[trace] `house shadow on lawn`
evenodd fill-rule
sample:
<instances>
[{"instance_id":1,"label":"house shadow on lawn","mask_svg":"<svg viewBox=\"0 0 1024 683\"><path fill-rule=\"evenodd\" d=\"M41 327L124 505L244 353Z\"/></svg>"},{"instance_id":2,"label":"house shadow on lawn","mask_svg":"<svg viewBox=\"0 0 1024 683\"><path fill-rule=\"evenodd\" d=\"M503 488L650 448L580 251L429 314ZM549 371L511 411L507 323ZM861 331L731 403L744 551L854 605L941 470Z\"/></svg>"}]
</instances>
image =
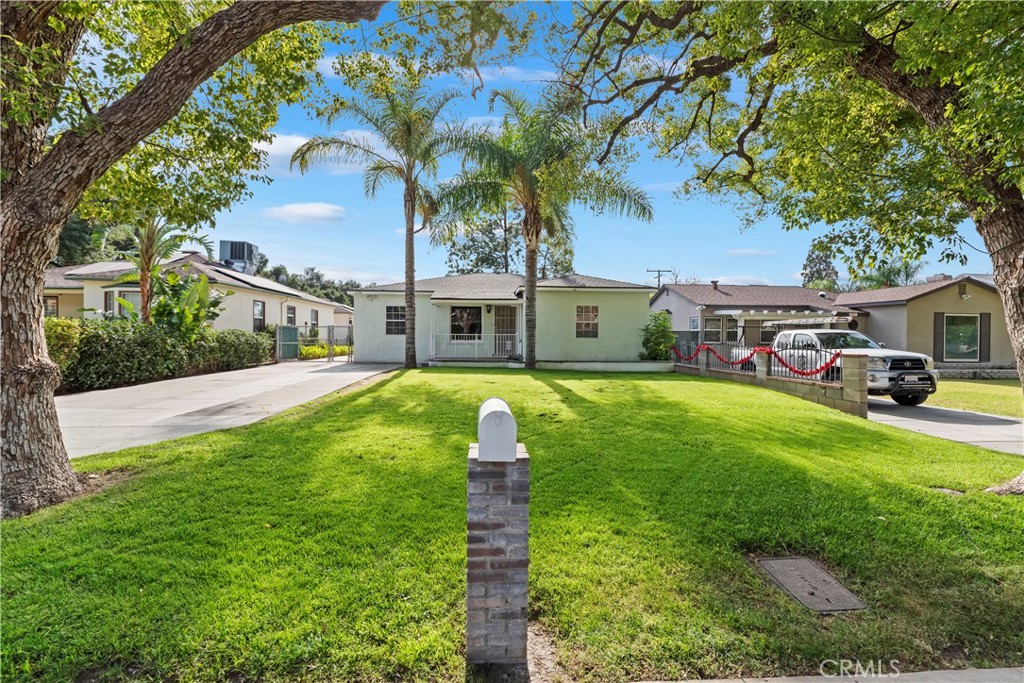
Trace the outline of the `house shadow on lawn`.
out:
<instances>
[{"instance_id":1,"label":"house shadow on lawn","mask_svg":"<svg viewBox=\"0 0 1024 683\"><path fill-rule=\"evenodd\" d=\"M531 617L553 632L562 661L580 678L612 679L809 672L825 657L900 658L909 668L927 668L956 644L974 661L995 665L1019 655L1024 585L1020 502L973 494L994 471L990 454L949 443L922 458L923 437L896 435L857 419L756 388L669 375L635 376L442 370L400 372L363 392L323 399L263 423L83 461L87 468L138 462L139 476L100 495L4 526L4 676L14 680L71 680L83 672L111 677L138 670L144 678L175 677L458 680L463 670L466 448L475 438L478 403L495 393L510 401L531 456ZM870 606L866 612L829 618L806 612L761 577L744 559L747 552L813 554ZM969 494L953 500L924 490L936 478L960 485Z\"/></svg>"}]
</instances>

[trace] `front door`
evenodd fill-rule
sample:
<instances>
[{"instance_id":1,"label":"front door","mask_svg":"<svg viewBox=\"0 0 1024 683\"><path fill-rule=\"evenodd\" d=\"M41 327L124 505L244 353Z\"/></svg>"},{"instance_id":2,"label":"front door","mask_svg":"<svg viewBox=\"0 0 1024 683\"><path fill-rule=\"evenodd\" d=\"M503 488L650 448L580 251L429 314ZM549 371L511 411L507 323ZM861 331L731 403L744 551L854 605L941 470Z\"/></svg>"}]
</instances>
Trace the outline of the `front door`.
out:
<instances>
[{"instance_id":1,"label":"front door","mask_svg":"<svg viewBox=\"0 0 1024 683\"><path fill-rule=\"evenodd\" d=\"M516 355L518 351L517 344L517 312L515 306L499 305L494 307L494 356L507 358Z\"/></svg>"}]
</instances>

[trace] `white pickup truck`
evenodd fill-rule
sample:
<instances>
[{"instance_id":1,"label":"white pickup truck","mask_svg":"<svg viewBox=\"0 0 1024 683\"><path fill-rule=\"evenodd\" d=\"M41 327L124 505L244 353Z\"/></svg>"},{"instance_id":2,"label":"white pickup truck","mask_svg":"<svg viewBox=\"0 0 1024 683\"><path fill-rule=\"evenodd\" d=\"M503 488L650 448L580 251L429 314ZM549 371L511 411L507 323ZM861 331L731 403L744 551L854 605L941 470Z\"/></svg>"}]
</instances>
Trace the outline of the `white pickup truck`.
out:
<instances>
[{"instance_id":1,"label":"white pickup truck","mask_svg":"<svg viewBox=\"0 0 1024 683\"><path fill-rule=\"evenodd\" d=\"M887 395L901 405L915 406L924 403L928 396L936 391L937 381L933 359L923 354L888 349L863 334L851 331L827 329L804 329L779 332L771 347L787 364L800 370L810 370L823 366L838 350L848 355L854 354L867 356L868 390L869 395ZM799 375L786 369L778 359L772 356L771 375L795 377ZM823 374L824 380L833 381L840 380L842 358L834 366ZM732 351L734 361L749 355L750 349L737 348Z\"/></svg>"}]
</instances>

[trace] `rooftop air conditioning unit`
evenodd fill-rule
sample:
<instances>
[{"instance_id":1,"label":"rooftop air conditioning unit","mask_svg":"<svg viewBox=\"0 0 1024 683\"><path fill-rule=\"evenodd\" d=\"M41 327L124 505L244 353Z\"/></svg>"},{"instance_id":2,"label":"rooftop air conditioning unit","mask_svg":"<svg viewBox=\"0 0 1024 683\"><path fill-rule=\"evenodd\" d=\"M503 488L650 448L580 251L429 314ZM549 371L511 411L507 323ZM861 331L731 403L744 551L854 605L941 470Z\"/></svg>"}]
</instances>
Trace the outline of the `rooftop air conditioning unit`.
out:
<instances>
[{"instance_id":1,"label":"rooftop air conditioning unit","mask_svg":"<svg viewBox=\"0 0 1024 683\"><path fill-rule=\"evenodd\" d=\"M254 274L256 269L256 259L258 252L256 245L246 242L221 240L220 245L220 261L229 268L238 272L249 274Z\"/></svg>"}]
</instances>

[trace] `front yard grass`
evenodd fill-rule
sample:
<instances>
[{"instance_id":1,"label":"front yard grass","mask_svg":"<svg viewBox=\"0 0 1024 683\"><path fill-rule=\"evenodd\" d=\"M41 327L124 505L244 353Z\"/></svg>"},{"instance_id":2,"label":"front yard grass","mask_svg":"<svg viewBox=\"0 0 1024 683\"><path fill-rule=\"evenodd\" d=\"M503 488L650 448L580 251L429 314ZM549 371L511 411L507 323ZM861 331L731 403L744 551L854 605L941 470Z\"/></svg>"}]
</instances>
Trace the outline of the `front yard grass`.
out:
<instances>
[{"instance_id":1,"label":"front yard grass","mask_svg":"<svg viewBox=\"0 0 1024 683\"><path fill-rule=\"evenodd\" d=\"M928 405L1020 418L1024 418L1024 394L1019 380L939 380L937 392L928 399Z\"/></svg>"},{"instance_id":2,"label":"front yard grass","mask_svg":"<svg viewBox=\"0 0 1024 683\"><path fill-rule=\"evenodd\" d=\"M546 372L427 370L405 372L359 392L318 401L256 425L74 461L81 472L131 467L134 476L106 491L2 525L3 680L346 681L463 680L466 459L480 401L496 394L508 399L532 458L530 615L553 633L561 660L580 682L816 673L821 659L898 660L901 671L960 666L997 667L1024 664L1024 499L989 495L982 490L1024 470L1023 459L889 428L755 387L677 375L606 375ZM757 554L808 554L818 558L869 605L866 611L833 616L812 614L768 583L748 560ZM932 486L966 491L961 497L932 490Z\"/></svg>"}]
</instances>

